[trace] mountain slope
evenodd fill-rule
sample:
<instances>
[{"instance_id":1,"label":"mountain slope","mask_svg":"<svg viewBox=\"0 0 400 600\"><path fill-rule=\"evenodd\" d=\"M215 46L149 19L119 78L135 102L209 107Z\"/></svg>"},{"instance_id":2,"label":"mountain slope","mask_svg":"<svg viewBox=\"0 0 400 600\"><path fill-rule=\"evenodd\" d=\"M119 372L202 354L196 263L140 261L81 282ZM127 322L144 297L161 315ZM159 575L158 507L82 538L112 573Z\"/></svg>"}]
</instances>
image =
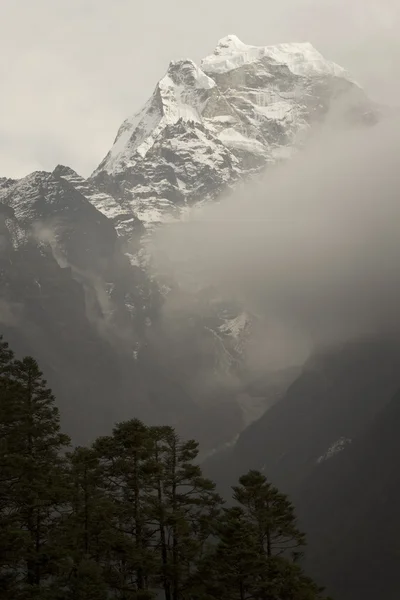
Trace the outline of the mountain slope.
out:
<instances>
[{"instance_id":1,"label":"mountain slope","mask_svg":"<svg viewBox=\"0 0 400 600\"><path fill-rule=\"evenodd\" d=\"M61 178L69 183L93 205L96 209L110 220L115 227L118 234L124 241L131 242L133 237L143 231L142 225L132 208L127 202L118 202L109 194L100 191L90 182L79 175L70 168L59 164L52 173L57 178Z\"/></svg>"},{"instance_id":2,"label":"mountain slope","mask_svg":"<svg viewBox=\"0 0 400 600\"><path fill-rule=\"evenodd\" d=\"M188 59L171 63L166 74L157 85L153 95L143 109L126 120L120 128L112 148L92 175L92 181L101 189L130 204L145 226L178 218L193 204L215 198L239 180L254 175L270 163L289 156L304 139L311 124L321 120L335 107L344 120L350 118L366 122L374 117L376 110L361 90L340 67L326 60L309 44L285 44L273 47L256 47L244 45L236 36L228 36L219 42L213 54L203 60L200 68Z\"/></svg>"},{"instance_id":3,"label":"mountain slope","mask_svg":"<svg viewBox=\"0 0 400 600\"><path fill-rule=\"evenodd\" d=\"M289 493L294 493L325 456L341 448L346 440L353 440L367 427L387 404L400 385L400 344L399 340L375 339L347 343L340 347L330 349L310 359L303 368L302 372L289 387L279 402L241 433L236 443L227 453L214 456L205 466L208 472L226 488L234 482L241 473L251 468L263 470L277 485Z\"/></svg>"},{"instance_id":4,"label":"mountain slope","mask_svg":"<svg viewBox=\"0 0 400 600\"><path fill-rule=\"evenodd\" d=\"M400 422L400 342L396 339L370 339L345 344L316 355L304 366L303 371L282 396L264 415L241 433L234 445L212 456L203 463L205 473L215 479L226 494L240 475L251 468L263 471L271 481L291 496L308 539L307 570L328 588L331 597L343 600L371 600L378 597L393 600L398 597L397 565L399 556L398 536L400 525L398 514L400 444L398 433Z\"/></svg>"},{"instance_id":5,"label":"mountain slope","mask_svg":"<svg viewBox=\"0 0 400 600\"><path fill-rule=\"evenodd\" d=\"M398 510L398 500L400 492L400 442L398 433L400 421L400 394L398 391L390 402L365 430L352 443L348 448L316 469L304 483L296 498L303 525L309 533L310 552L307 561L312 572L328 585L333 596L345 600L365 599L372 600L379 597L391 600L397 599L399 594L397 567L400 555L399 542L400 520Z\"/></svg>"},{"instance_id":6,"label":"mountain slope","mask_svg":"<svg viewBox=\"0 0 400 600\"><path fill-rule=\"evenodd\" d=\"M235 401L235 391L216 375L217 369L223 371L231 365L219 365L219 357L234 360L225 350L216 346L213 334L205 325L212 325L216 317L205 310L201 323L193 324L188 316L180 314L172 319L163 318L162 307L163 299L156 285L141 268L132 264L124 252L126 238L118 236L111 219L102 214L107 208L114 212L113 199L106 207L102 206L104 195L99 195L77 175L64 167L58 167L53 173L37 172L19 181L3 180L0 194L1 222L0 244L0 316L1 330L18 354L32 354L38 359L58 399L64 426L76 442L86 442L98 434L107 432L114 422L135 415L151 423L171 423L185 435L200 438L206 451L231 437L244 426L242 411ZM210 419L216 424L213 432L209 427ZM93 206L96 200L102 213Z\"/></svg>"},{"instance_id":7,"label":"mountain slope","mask_svg":"<svg viewBox=\"0 0 400 600\"><path fill-rule=\"evenodd\" d=\"M91 178L85 180L68 167L59 165L52 173L35 173L19 181L0 179L0 200L3 212L4 242L0 253L4 264L1 321L18 353L28 351L38 357L47 373L57 372L55 391L62 394L63 371L68 374L65 396L73 379L73 368L79 369L84 395L71 394L80 400L70 410L72 424L76 407L90 397L86 426L81 421L78 428L95 431L102 411L93 416L92 407L99 403L109 423L130 410L133 395L135 409L148 420L170 420L195 435L201 429L206 451L228 441L271 402L270 386L254 391L245 365L246 341L256 323L243 307L218 296L218 290L202 289L190 292L173 280L154 281L154 273L147 269L147 242L155 224L182 217L191 206L216 199L240 181L255 176L270 163L290 155L300 145L313 123L323 120L339 107L341 122L349 118L365 123L376 115L376 109L344 71L324 58L308 44L292 44L262 48L243 45L234 35L221 40L213 54L205 59L199 67L189 60L172 62L145 107L121 126L114 145ZM103 360L96 391L91 391L95 368L85 373L84 362L92 365ZM215 418L215 431L211 437L206 429L212 414ZM108 398L115 387L119 390L110 411ZM73 351L74 367L70 366L65 353ZM59 355L57 367L51 362ZM167 298L169 311L163 310Z\"/></svg>"},{"instance_id":8,"label":"mountain slope","mask_svg":"<svg viewBox=\"0 0 400 600\"><path fill-rule=\"evenodd\" d=\"M151 289L141 270L132 266L119 248L119 240L111 222L93 207L90 202L65 180L51 173L37 172L19 181L10 182L0 190L1 226L1 254L0 320L3 332L17 352L33 354L39 361L59 400L65 425L77 440L87 440L100 431L107 431L112 420L131 413L134 403L139 410L139 397L127 408L127 400L135 395L134 361L128 359L144 338L144 321L152 309Z\"/></svg>"}]
</instances>

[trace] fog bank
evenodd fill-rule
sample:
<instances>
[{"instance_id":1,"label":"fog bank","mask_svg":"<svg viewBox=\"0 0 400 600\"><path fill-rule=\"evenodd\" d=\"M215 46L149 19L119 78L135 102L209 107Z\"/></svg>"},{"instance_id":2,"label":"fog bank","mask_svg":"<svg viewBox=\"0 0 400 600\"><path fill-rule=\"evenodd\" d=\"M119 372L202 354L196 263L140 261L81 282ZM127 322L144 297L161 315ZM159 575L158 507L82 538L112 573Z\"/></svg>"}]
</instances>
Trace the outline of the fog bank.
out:
<instances>
[{"instance_id":1,"label":"fog bank","mask_svg":"<svg viewBox=\"0 0 400 600\"><path fill-rule=\"evenodd\" d=\"M372 127L342 131L329 126L315 131L306 147L291 160L271 168L255 183L244 185L217 204L211 204L193 212L187 221L164 227L154 239L157 269L163 269L168 263L178 281L185 283L190 279L205 285L213 285L224 298L240 300L246 309L260 317L257 328L258 347L270 361L280 355L280 362L289 361L291 352L303 357L316 346L361 336L392 333L400 331L400 119L393 116Z\"/></svg>"}]
</instances>

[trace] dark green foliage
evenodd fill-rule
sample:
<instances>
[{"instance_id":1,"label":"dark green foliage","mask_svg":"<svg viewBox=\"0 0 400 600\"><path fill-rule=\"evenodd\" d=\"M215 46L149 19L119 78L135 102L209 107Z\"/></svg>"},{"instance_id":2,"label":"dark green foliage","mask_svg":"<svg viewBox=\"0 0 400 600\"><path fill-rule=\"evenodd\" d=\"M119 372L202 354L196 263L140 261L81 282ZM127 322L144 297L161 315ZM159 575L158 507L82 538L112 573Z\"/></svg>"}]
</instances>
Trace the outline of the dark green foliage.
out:
<instances>
[{"instance_id":1,"label":"dark green foliage","mask_svg":"<svg viewBox=\"0 0 400 600\"><path fill-rule=\"evenodd\" d=\"M57 534L63 508L68 502L65 463L60 451L69 443L68 437L60 433L58 409L54 406L54 399L44 380L36 362L28 357L20 361L8 361L1 384L1 420L0 424L1 438L0 463L1 469L0 516L2 524L2 562L0 569L7 595L12 592L14 598L43 597L41 587L49 581L55 570L59 553Z\"/></svg>"},{"instance_id":2,"label":"dark green foliage","mask_svg":"<svg viewBox=\"0 0 400 600\"><path fill-rule=\"evenodd\" d=\"M127 600L131 598L150 598L152 594L150 588L156 566L154 553L151 547L153 532L148 507L151 490L150 480L151 442L147 429L143 423L136 419L119 424L114 428L112 436L101 438L95 443L95 450L99 456L102 475L102 488L105 495L112 504L113 510L111 524L109 558L105 567L105 575L108 583L116 596Z\"/></svg>"},{"instance_id":3,"label":"dark green foliage","mask_svg":"<svg viewBox=\"0 0 400 600\"><path fill-rule=\"evenodd\" d=\"M262 473L253 470L240 477L238 486L233 487L234 499L241 504L250 523L255 527L260 548L268 557L284 555L290 556L294 559L299 558L299 549L305 545L305 535L298 530L293 506L289 499L270 483Z\"/></svg>"},{"instance_id":4,"label":"dark green foliage","mask_svg":"<svg viewBox=\"0 0 400 600\"><path fill-rule=\"evenodd\" d=\"M159 581L163 588L166 600L177 600L187 589L191 574L197 561L201 557L208 539L213 531L222 501L215 491L215 484L202 476L200 466L193 464L198 454L198 444L192 440L184 442L171 427L152 427L150 431L153 455L152 474L152 487L155 492L151 498L152 513L156 527L156 543L161 567Z\"/></svg>"},{"instance_id":5,"label":"dark green foliage","mask_svg":"<svg viewBox=\"0 0 400 600\"><path fill-rule=\"evenodd\" d=\"M224 510L215 532L217 543L213 545L199 563L198 571L193 577L194 598L212 598L224 600L233 599L243 600L251 595L258 577L264 566L264 562L258 551L255 529L249 525L242 509L237 507Z\"/></svg>"},{"instance_id":6,"label":"dark green foliage","mask_svg":"<svg viewBox=\"0 0 400 600\"><path fill-rule=\"evenodd\" d=\"M197 463L198 445L194 440L183 441L171 426L148 427L136 419L116 425L110 436L99 438L91 448L78 448L68 453L69 438L60 432L59 416L54 399L34 359L28 357L18 362L0 337L0 599L31 600L149 600L162 596L167 600L314 600L322 598L318 588L303 572L298 563L299 549L305 545L304 535L297 528L293 504L258 472L250 470L233 490L238 507L225 508L213 482L204 477Z\"/></svg>"},{"instance_id":7,"label":"dark green foliage","mask_svg":"<svg viewBox=\"0 0 400 600\"><path fill-rule=\"evenodd\" d=\"M276 556L267 560L263 577L258 582L255 589L254 597L263 600L329 600L323 594L323 589L318 586L308 577L304 573L299 565L290 562L281 557Z\"/></svg>"},{"instance_id":8,"label":"dark green foliage","mask_svg":"<svg viewBox=\"0 0 400 600\"><path fill-rule=\"evenodd\" d=\"M107 598L107 589L104 579L104 559L107 555L110 543L111 522L114 511L112 503L107 499L101 489L102 477L99 465L99 459L93 450L85 448L78 448L73 452L67 455L69 462L69 468L67 476L69 495L69 510L65 514L59 533L59 540L64 552L60 562L56 582L56 587L64 592L63 598L77 600L102 600Z\"/></svg>"},{"instance_id":9,"label":"dark green foliage","mask_svg":"<svg viewBox=\"0 0 400 600\"><path fill-rule=\"evenodd\" d=\"M4 377L7 373L9 369L11 362L13 358L13 354L8 345L7 342L4 341L2 336L0 336L0 377Z\"/></svg>"},{"instance_id":10,"label":"dark green foliage","mask_svg":"<svg viewBox=\"0 0 400 600\"><path fill-rule=\"evenodd\" d=\"M17 415L13 383L10 377L10 372L13 355L6 344L0 336L0 598L5 598L13 593L17 577L18 552L20 535L17 522L9 504L9 491L17 480L17 474L11 468L8 452L9 438L15 426Z\"/></svg>"},{"instance_id":11,"label":"dark green foliage","mask_svg":"<svg viewBox=\"0 0 400 600\"><path fill-rule=\"evenodd\" d=\"M262 600L318 600L323 598L321 589L305 576L299 565L281 556L268 555L260 541L260 537L258 524L250 519L242 507L234 507L225 510L222 518L216 529L216 543L199 563L197 572L192 579L193 592L190 597L194 600L245 600L249 599Z\"/></svg>"}]
</instances>

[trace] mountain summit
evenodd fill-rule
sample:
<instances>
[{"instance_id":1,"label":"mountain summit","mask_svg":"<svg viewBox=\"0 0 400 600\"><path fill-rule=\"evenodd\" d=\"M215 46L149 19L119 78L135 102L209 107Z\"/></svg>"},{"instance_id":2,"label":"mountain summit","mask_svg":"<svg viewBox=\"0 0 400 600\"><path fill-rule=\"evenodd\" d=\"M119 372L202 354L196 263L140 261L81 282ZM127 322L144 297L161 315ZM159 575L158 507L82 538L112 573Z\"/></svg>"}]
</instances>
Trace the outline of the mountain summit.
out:
<instances>
[{"instance_id":1,"label":"mountain summit","mask_svg":"<svg viewBox=\"0 0 400 600\"><path fill-rule=\"evenodd\" d=\"M244 44L236 35L228 35L219 41L213 54L203 59L201 66L206 73L225 73L236 69L245 64L255 63L262 60L287 67L293 74L301 76L331 75L351 79L343 68L330 61L326 60L310 43L290 43L271 46L253 46Z\"/></svg>"},{"instance_id":2,"label":"mountain summit","mask_svg":"<svg viewBox=\"0 0 400 600\"><path fill-rule=\"evenodd\" d=\"M305 43L260 47L246 45L232 34L220 40L212 54L204 59L199 66L189 60L171 62L165 75L158 83L152 96L144 107L121 125L113 146L91 177L97 187L129 204L146 227L153 227L155 223L178 218L186 208L198 202L215 198L236 181L258 172L268 164L289 156L304 139L311 124L324 118L335 102L346 97L344 112L363 119L374 110L361 89L341 67L325 59L311 44Z\"/></svg>"},{"instance_id":3,"label":"mountain summit","mask_svg":"<svg viewBox=\"0 0 400 600\"><path fill-rule=\"evenodd\" d=\"M0 290L0 320L4 333L18 353L36 355L57 395L70 429L85 437L105 430L109 424L135 412L150 422L155 418L181 426L179 431L198 437L207 451L229 440L277 395L274 390L249 388L245 363L246 349L256 318L244 307L222 297L216 289L183 288L167 274L157 278L153 270L148 270L146 240L158 223L181 218L193 205L215 200L242 180L256 176L271 163L287 158L302 144L314 122L323 122L338 101L342 117L364 121L376 110L359 86L338 66L324 59L310 44L285 44L269 47L247 46L232 34L222 39L212 54L197 65L191 60L172 61L144 108L121 125L113 147L90 178L85 180L68 166L58 165L52 173L36 172L21 180L0 179L0 271L4 284ZM163 310L167 300L171 306L186 306L185 312ZM210 413L215 423L214 435L209 434ZM233 374L234 390L225 384Z\"/></svg>"}]
</instances>

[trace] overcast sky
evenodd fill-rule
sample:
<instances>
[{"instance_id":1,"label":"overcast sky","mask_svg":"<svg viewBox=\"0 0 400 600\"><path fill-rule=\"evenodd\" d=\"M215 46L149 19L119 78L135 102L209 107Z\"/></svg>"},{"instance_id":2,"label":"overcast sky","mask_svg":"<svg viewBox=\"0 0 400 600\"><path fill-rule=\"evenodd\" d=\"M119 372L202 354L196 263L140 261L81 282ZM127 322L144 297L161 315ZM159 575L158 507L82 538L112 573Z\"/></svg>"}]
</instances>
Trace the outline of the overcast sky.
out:
<instances>
[{"instance_id":1,"label":"overcast sky","mask_svg":"<svg viewBox=\"0 0 400 600\"><path fill-rule=\"evenodd\" d=\"M157 80L164 74L170 60L189 57L196 61L212 52L218 40L232 32L246 43L260 45L292 41L310 41L328 58L342 64L375 97L393 104L398 101L400 52L398 33L400 29L400 0L189 0L0 0L0 176L20 177L35 169L52 170L57 163L67 164L84 175L89 175L107 152L123 119L139 108L152 92Z\"/></svg>"}]
</instances>

